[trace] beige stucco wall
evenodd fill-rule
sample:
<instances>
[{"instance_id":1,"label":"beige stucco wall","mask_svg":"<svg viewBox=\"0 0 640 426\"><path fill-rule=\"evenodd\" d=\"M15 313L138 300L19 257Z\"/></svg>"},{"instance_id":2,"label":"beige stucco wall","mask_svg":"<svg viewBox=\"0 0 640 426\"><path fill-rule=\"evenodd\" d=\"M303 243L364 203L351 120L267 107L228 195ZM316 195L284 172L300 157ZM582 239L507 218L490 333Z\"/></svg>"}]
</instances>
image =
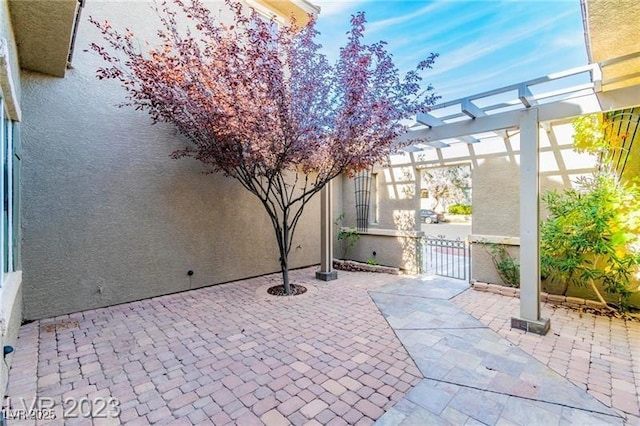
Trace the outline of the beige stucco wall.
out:
<instances>
[{"instance_id":1,"label":"beige stucco wall","mask_svg":"<svg viewBox=\"0 0 640 426\"><path fill-rule=\"evenodd\" d=\"M14 23L14 29L20 50L20 63L23 68L46 73L60 77L64 77L68 58L70 44L72 37L75 18L79 5L77 0L58 0L52 1L30 0L9 0L12 19Z\"/></svg>"},{"instance_id":2,"label":"beige stucco wall","mask_svg":"<svg viewBox=\"0 0 640 426\"><path fill-rule=\"evenodd\" d=\"M473 196L472 202L473 208L472 239L481 240L486 237L490 240L510 239L518 241L519 235L520 160L519 153L520 140L518 132L509 137L511 152L504 149L504 144L500 142L493 142L493 146L483 146L484 150L493 150L499 154L489 157L479 159L472 168ZM540 195L552 189L560 189L570 186L577 177L592 172L596 160L589 155L576 153L572 148L573 141L571 121L556 123L547 130L540 128ZM483 245L475 242L472 249L472 280L494 283L502 283ZM518 243L509 246L508 250L517 260L518 256ZM540 216L543 220L547 213L541 201L540 208Z\"/></svg>"},{"instance_id":3,"label":"beige stucco wall","mask_svg":"<svg viewBox=\"0 0 640 426\"><path fill-rule=\"evenodd\" d=\"M600 62L638 52L638 46L637 35L640 30L640 3L635 0L583 0L587 14L585 23L586 27L589 58L591 62ZM635 76L612 84L605 84L603 90L611 90L617 88L640 84L640 78L636 74L640 64L640 57L625 62L604 67L603 74L605 81L632 75Z\"/></svg>"},{"instance_id":4,"label":"beige stucco wall","mask_svg":"<svg viewBox=\"0 0 640 426\"><path fill-rule=\"evenodd\" d=\"M403 162L401 156L393 161L391 165L383 167L379 165L373 168L372 173L377 181L377 198L374 191L371 196L371 211L377 203L377 221L373 221L374 215L370 211L369 229L415 230L416 224L416 210L419 206L419 200L415 199L416 189L416 171L406 158ZM344 176L342 188L344 206L349 206L345 212L344 226L356 226L356 218L355 179Z\"/></svg>"},{"instance_id":5,"label":"beige stucco wall","mask_svg":"<svg viewBox=\"0 0 640 426\"><path fill-rule=\"evenodd\" d=\"M349 253L349 259L365 263L372 260L381 265L399 268L404 272L413 274L420 273L421 255L421 239L422 233L395 233L388 231L382 231L370 230L361 234L357 244Z\"/></svg>"},{"instance_id":6,"label":"beige stucco wall","mask_svg":"<svg viewBox=\"0 0 640 426\"><path fill-rule=\"evenodd\" d=\"M88 1L78 33L76 53L73 65L63 80L29 72L23 74L24 125L22 130L23 160L24 243L23 247L25 318L32 319L103 306L279 271L277 247L270 222L259 201L234 181L219 175L203 175L200 164L191 159L171 160L168 154L184 144L169 125L152 126L146 114L115 106L124 100L125 93L116 83L96 80L94 71L103 64L97 56L82 51L93 41L101 40L98 33L85 19L89 15L109 20L113 26L129 27L139 33L144 22L147 33L154 28L149 7L140 1L127 2L127 7L111 2ZM296 267L319 263L319 198L309 204L299 226L290 264ZM187 276L188 269L196 272L191 278Z\"/></svg>"},{"instance_id":7,"label":"beige stucco wall","mask_svg":"<svg viewBox=\"0 0 640 426\"><path fill-rule=\"evenodd\" d=\"M397 156L385 167L377 166L372 170L373 182L377 182L371 193L370 207L369 234L363 233L355 246L346 254L349 259L365 262L373 258L381 265L397 267L407 271L418 272L419 254L416 237L393 234L407 232L412 233L420 223L415 221L420 200L416 196L419 175L410 163L410 157ZM342 201L344 218L341 226L356 227L356 214L355 179L343 175L342 182ZM342 257L341 242L337 243L335 251L336 257ZM377 208L377 215L372 212Z\"/></svg>"}]
</instances>

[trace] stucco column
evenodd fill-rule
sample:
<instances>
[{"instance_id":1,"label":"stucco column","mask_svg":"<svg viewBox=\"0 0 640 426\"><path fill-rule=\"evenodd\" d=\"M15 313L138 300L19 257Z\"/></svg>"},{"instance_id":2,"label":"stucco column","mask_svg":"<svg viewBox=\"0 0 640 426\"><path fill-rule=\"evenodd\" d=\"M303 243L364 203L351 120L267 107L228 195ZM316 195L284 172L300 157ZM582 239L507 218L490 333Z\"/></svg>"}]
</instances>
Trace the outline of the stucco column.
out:
<instances>
[{"instance_id":1,"label":"stucco column","mask_svg":"<svg viewBox=\"0 0 640 426\"><path fill-rule=\"evenodd\" d=\"M332 216L332 181L329 181L321 191L321 201L321 270L316 272L316 278L324 281L328 281L337 279L337 272L333 268L333 255Z\"/></svg>"},{"instance_id":2,"label":"stucco column","mask_svg":"<svg viewBox=\"0 0 640 426\"><path fill-rule=\"evenodd\" d=\"M539 228L539 131L538 112L537 108L532 108L523 112L520 121L520 317L511 319L511 327L544 335L548 331L550 323L548 319L542 319L540 315L540 287Z\"/></svg>"}]
</instances>

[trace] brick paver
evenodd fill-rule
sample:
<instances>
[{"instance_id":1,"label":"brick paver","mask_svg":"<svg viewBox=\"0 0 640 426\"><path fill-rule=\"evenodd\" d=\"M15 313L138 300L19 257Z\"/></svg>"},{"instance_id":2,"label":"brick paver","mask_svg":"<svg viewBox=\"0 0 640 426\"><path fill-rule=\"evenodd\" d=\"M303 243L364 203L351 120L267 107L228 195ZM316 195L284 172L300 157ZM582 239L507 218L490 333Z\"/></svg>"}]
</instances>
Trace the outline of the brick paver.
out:
<instances>
[{"instance_id":1,"label":"brick paver","mask_svg":"<svg viewBox=\"0 0 640 426\"><path fill-rule=\"evenodd\" d=\"M453 298L453 302L489 327L586 391L609 407L622 411L626 415L628 424L640 424L640 322L608 317L571 309L565 306L542 303L542 316L551 320L551 329L547 335L541 336L510 328L510 318L519 314L519 299L480 291L469 290Z\"/></svg>"},{"instance_id":2,"label":"brick paver","mask_svg":"<svg viewBox=\"0 0 640 426\"><path fill-rule=\"evenodd\" d=\"M8 393L11 398L23 397L31 402L36 396L53 398L59 406L65 398L114 398L120 401L119 423L130 425L159 423L194 424L283 424L283 419L294 424L318 424L371 423L421 379L421 374L367 293L398 279L394 275L341 272L339 280L326 283L314 279L314 267L291 272L293 282L307 283L315 289L308 294L289 299L264 296L258 289L280 282L278 274L33 322L21 328L10 376ZM59 409L57 424L63 424Z\"/></svg>"}]
</instances>

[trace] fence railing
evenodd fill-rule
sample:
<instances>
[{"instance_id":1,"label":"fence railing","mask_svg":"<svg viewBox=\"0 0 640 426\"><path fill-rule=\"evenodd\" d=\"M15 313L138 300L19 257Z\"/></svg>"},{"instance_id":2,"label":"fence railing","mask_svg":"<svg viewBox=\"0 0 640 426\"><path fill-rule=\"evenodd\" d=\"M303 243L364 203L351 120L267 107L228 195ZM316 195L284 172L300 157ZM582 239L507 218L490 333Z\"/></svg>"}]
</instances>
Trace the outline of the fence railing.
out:
<instances>
[{"instance_id":1,"label":"fence railing","mask_svg":"<svg viewBox=\"0 0 640 426\"><path fill-rule=\"evenodd\" d=\"M426 273L458 279L468 280L470 276L470 252L469 245L466 241L458 239L454 240L445 239L440 237L431 237L429 236L424 238L423 251L423 269Z\"/></svg>"}]
</instances>

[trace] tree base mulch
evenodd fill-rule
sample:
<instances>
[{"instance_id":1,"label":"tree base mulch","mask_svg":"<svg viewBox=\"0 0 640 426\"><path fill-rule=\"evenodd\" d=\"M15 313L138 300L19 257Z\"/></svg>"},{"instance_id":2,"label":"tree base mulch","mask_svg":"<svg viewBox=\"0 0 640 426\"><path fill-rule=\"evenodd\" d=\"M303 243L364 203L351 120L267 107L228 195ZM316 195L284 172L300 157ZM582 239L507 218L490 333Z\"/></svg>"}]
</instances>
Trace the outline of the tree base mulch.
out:
<instances>
[{"instance_id":1,"label":"tree base mulch","mask_svg":"<svg viewBox=\"0 0 640 426\"><path fill-rule=\"evenodd\" d=\"M267 290L268 294L276 296L287 296L284 285L283 284L271 287ZM291 292L290 296L300 295L307 292L307 288L301 285L295 284L290 284Z\"/></svg>"}]
</instances>

